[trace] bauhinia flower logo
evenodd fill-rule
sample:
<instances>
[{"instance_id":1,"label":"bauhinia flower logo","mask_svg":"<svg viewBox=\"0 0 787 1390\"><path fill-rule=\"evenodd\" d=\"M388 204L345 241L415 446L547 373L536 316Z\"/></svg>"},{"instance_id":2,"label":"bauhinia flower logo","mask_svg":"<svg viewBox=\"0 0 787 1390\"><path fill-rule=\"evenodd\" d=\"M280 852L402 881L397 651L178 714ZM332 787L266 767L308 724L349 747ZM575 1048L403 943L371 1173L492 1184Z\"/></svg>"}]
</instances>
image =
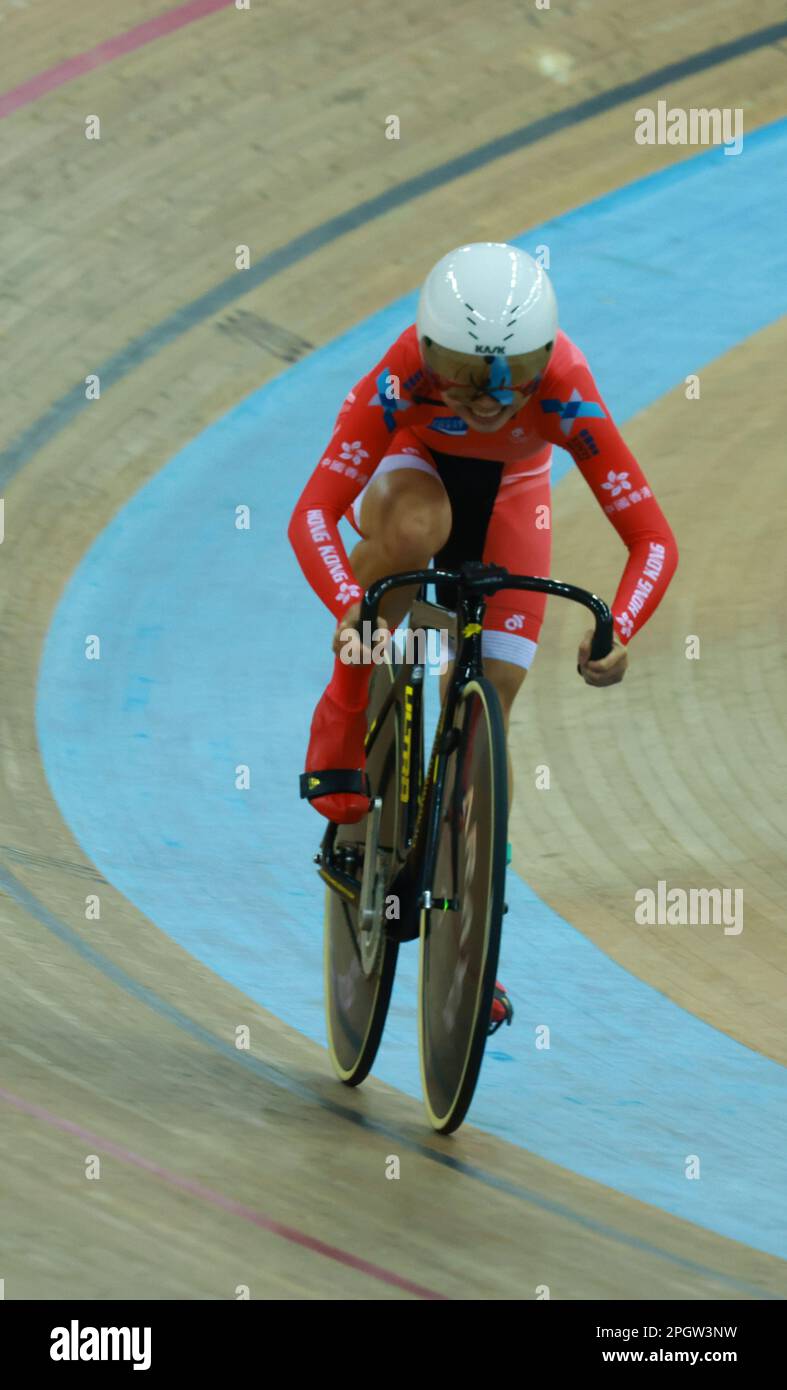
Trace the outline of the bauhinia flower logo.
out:
<instances>
[{"instance_id":1,"label":"bauhinia flower logo","mask_svg":"<svg viewBox=\"0 0 787 1390\"><path fill-rule=\"evenodd\" d=\"M622 635L629 638L633 630L633 620L628 611L624 611L623 613L615 616L615 621L619 627Z\"/></svg>"},{"instance_id":2,"label":"bauhinia flower logo","mask_svg":"<svg viewBox=\"0 0 787 1390\"><path fill-rule=\"evenodd\" d=\"M617 497L622 492L631 488L629 480L629 475L626 471L618 474L611 470L607 473L607 480L602 485L603 489L610 491L612 498Z\"/></svg>"},{"instance_id":3,"label":"bauhinia flower logo","mask_svg":"<svg viewBox=\"0 0 787 1390\"><path fill-rule=\"evenodd\" d=\"M350 442L342 442L342 452L341 456L342 460L351 462L355 465L359 464L362 460L369 457L369 453L362 448L361 441Z\"/></svg>"},{"instance_id":4,"label":"bauhinia flower logo","mask_svg":"<svg viewBox=\"0 0 787 1390\"><path fill-rule=\"evenodd\" d=\"M356 599L361 597L362 591L357 585L346 581L340 583L339 588L335 596L336 601L343 601L350 598Z\"/></svg>"}]
</instances>

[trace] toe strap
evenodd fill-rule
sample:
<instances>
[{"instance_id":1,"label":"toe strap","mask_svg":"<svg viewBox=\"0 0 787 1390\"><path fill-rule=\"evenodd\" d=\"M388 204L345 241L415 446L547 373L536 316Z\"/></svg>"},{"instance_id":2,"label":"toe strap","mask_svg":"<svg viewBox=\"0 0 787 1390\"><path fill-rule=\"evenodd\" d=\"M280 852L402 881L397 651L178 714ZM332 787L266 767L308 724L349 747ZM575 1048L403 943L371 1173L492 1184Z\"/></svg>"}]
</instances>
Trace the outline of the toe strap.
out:
<instances>
[{"instance_id":1,"label":"toe strap","mask_svg":"<svg viewBox=\"0 0 787 1390\"><path fill-rule=\"evenodd\" d=\"M323 796L344 793L355 794L370 798L371 794L367 773L358 769L333 769L319 772L304 772L299 779L301 799L312 800Z\"/></svg>"}]
</instances>

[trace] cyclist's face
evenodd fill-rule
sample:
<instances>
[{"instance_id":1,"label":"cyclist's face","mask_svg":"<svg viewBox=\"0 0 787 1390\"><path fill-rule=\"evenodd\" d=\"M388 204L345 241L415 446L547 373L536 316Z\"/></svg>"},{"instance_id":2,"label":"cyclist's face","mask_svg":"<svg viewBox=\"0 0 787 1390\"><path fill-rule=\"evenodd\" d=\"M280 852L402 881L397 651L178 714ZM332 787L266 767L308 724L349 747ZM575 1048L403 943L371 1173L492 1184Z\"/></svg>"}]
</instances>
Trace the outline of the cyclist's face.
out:
<instances>
[{"instance_id":1,"label":"cyclist's face","mask_svg":"<svg viewBox=\"0 0 787 1390\"><path fill-rule=\"evenodd\" d=\"M552 346L518 358L506 358L502 356L475 357L446 350L426 339L422 339L421 346L425 365L434 387L448 406L473 429L485 433L492 433L502 428L522 407L536 389L549 357Z\"/></svg>"}]
</instances>

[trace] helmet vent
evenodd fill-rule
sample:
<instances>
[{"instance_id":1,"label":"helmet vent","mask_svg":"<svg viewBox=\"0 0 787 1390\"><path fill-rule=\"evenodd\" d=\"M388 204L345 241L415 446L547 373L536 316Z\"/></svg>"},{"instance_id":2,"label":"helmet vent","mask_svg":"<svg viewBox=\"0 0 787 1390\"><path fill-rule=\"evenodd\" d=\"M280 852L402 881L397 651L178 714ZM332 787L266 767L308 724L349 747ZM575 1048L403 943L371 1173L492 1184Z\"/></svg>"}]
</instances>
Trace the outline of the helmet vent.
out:
<instances>
[{"instance_id":1,"label":"helmet vent","mask_svg":"<svg viewBox=\"0 0 787 1390\"><path fill-rule=\"evenodd\" d=\"M467 319L469 336L476 341L479 341L479 335L477 331L478 325L476 320L483 317L469 302L463 301L465 307L468 311L468 317ZM470 318L469 315L475 316L475 318Z\"/></svg>"}]
</instances>

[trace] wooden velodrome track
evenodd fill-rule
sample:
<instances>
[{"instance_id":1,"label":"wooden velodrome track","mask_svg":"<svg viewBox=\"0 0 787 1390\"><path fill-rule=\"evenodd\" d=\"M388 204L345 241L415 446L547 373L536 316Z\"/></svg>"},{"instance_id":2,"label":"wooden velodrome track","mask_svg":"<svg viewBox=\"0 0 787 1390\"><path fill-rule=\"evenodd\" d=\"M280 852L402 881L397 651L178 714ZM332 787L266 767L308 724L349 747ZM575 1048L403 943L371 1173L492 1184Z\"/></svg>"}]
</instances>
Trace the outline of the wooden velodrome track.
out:
<instances>
[{"instance_id":1,"label":"wooden velodrome track","mask_svg":"<svg viewBox=\"0 0 787 1390\"><path fill-rule=\"evenodd\" d=\"M323 1052L189 957L96 873L62 821L41 766L33 718L41 646L61 590L89 544L128 498L188 440L269 376L414 286L445 247L466 239L503 239L686 155L679 147L639 148L631 137L631 100L571 123L522 150L364 220L248 291L231 310L255 316L256 334L216 330L228 308L217 304L141 358L123 356L130 343L228 278L237 243L249 243L255 259L480 143L784 17L781 3L568 4L541 12L502 0L491 23L474 0L431 6L253 0L248 13L226 4L44 91L24 90L2 119L2 292L5 462L0 730L1 1093L0 1178L5 1298L233 1298L246 1285L252 1298L533 1298L547 1284L553 1298L742 1298L785 1294L782 1262L599 1185L467 1126L449 1147L427 1134L419 1104L373 1080L357 1095L334 1083ZM766 365L787 350L783 323L754 336L703 373L703 411L693 417L689 471L677 391L632 421L625 434L646 466L658 459L658 491L682 544L682 568L662 612L637 642L629 680L614 695L616 718L586 725L580 689L559 678L576 642L576 621L554 610L514 726L514 756L570 772L586 794L515 805L513 839L536 891L627 969L724 1033L785 1063L784 875L771 811L783 801L785 754L776 610L765 601L781 558L786 503L779 460L787 419ZM1 88L8 93L44 71L162 14L165 0L0 2ZM731 860L748 897L747 932L721 956L707 935L636 935L625 921L625 829L635 824L642 881L723 882ZM785 42L765 44L669 82L669 100L683 106L744 106L749 130L782 114ZM577 476L556 492L554 573L595 526L600 559L586 582L609 594L620 561ZM700 664L690 705L682 696L683 640L700 621L718 660ZM73 407L95 362L117 361L97 409ZM713 532L696 499L720 481L733 506L713 513ZM101 892L102 924L84 921L85 893ZM231 1046L238 1019L251 1024L251 1052ZM402 1155L402 1180L384 1181L385 1157ZM403 139L383 139L388 113L400 114ZM101 1181L85 1180L86 1155L102 1156ZM85 140L84 120L100 115L102 140ZM767 739L752 731L751 710L769 723ZM752 477L759 503L748 525Z\"/></svg>"}]
</instances>

